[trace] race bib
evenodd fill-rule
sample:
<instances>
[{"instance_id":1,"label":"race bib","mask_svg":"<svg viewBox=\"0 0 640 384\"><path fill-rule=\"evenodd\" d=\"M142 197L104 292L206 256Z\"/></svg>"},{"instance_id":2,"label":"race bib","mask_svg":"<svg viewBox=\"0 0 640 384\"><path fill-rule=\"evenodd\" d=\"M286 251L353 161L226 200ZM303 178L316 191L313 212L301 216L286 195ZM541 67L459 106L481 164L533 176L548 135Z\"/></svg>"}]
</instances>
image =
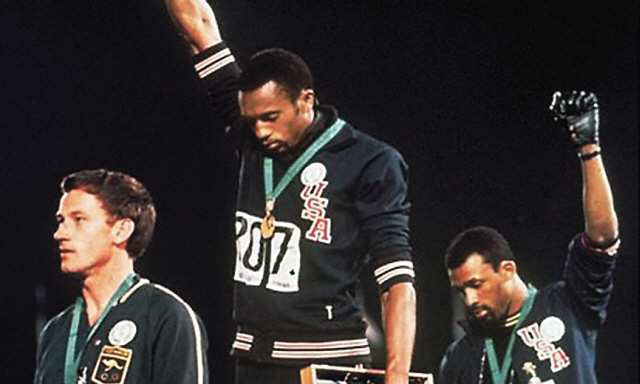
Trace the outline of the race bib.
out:
<instances>
[{"instance_id":1,"label":"race bib","mask_svg":"<svg viewBox=\"0 0 640 384\"><path fill-rule=\"evenodd\" d=\"M273 236L267 240L261 236L260 227L262 218L249 215L243 212L237 212L235 225L236 231L236 264L234 280L250 286L264 286L268 289L279 292L298 292L299 288L300 256L300 229L293 224L277 221Z\"/></svg>"}]
</instances>

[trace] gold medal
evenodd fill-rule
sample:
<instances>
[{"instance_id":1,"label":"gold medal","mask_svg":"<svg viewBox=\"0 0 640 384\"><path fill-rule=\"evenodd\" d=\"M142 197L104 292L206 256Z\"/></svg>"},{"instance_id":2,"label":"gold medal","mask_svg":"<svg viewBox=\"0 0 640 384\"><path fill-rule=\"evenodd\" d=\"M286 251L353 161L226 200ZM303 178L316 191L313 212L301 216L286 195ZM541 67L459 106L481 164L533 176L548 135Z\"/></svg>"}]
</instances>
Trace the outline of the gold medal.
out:
<instances>
[{"instance_id":1,"label":"gold medal","mask_svg":"<svg viewBox=\"0 0 640 384\"><path fill-rule=\"evenodd\" d=\"M275 229L275 218L272 213L274 208L275 200L268 200L265 205L265 216L262 221L260 226L261 234L264 239L268 239L272 237L274 233Z\"/></svg>"}]
</instances>

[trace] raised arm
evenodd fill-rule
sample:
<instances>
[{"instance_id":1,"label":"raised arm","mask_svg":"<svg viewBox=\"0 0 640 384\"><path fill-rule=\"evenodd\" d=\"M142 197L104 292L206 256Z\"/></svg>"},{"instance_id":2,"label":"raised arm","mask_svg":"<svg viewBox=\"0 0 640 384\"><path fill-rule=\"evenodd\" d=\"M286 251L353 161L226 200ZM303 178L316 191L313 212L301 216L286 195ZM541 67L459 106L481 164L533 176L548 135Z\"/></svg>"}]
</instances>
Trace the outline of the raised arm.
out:
<instances>
[{"instance_id":1,"label":"raised arm","mask_svg":"<svg viewBox=\"0 0 640 384\"><path fill-rule=\"evenodd\" d=\"M387 371L385 377L385 384L404 384L408 383L408 376L410 369L415 337L416 321L416 305L415 290L412 283L408 282L401 282L393 285L385 292L381 295L381 305L387 357Z\"/></svg>"},{"instance_id":2,"label":"raised arm","mask_svg":"<svg viewBox=\"0 0 640 384\"><path fill-rule=\"evenodd\" d=\"M585 230L590 240L596 244L603 246L612 244L618 238L618 222L614 207L612 195L601 155L598 155L591 159L582 161L583 187L583 206L585 218ZM597 144L591 144L582 148L580 153L584 156L601 150Z\"/></svg>"},{"instance_id":3,"label":"raised arm","mask_svg":"<svg viewBox=\"0 0 640 384\"><path fill-rule=\"evenodd\" d=\"M215 16L211 7L205 0L165 0L165 4L174 23L189 46L193 55L197 54L218 43L222 42L221 36Z\"/></svg>"},{"instance_id":4,"label":"raised arm","mask_svg":"<svg viewBox=\"0 0 640 384\"><path fill-rule=\"evenodd\" d=\"M178 32L184 39L191 51L195 72L200 79L215 114L229 127L237 127L240 116L237 81L240 74L240 70L233 55L221 37L216 18L210 5L204 0L165 0L166 7ZM230 137L237 137L238 129L226 130Z\"/></svg>"},{"instance_id":5,"label":"raised arm","mask_svg":"<svg viewBox=\"0 0 640 384\"><path fill-rule=\"evenodd\" d=\"M603 163L599 139L599 108L596 95L592 93L574 91L566 93L557 92L553 95L553 99L550 108L555 115L557 121L561 122L570 134L572 140L576 146L581 163L583 183L583 206L585 222L585 231L590 241L596 245L603 246L611 245L618 237L618 222L611 190Z\"/></svg>"}]
</instances>

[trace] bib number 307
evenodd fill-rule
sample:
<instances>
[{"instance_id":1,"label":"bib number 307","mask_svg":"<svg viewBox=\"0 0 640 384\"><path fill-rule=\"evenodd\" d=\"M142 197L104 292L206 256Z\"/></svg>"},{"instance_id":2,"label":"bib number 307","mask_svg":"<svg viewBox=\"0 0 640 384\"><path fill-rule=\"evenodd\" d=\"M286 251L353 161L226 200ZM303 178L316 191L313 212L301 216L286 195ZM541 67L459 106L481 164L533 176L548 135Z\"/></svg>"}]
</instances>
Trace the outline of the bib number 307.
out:
<instances>
[{"instance_id":1,"label":"bib number 307","mask_svg":"<svg viewBox=\"0 0 640 384\"><path fill-rule=\"evenodd\" d=\"M273 236L267 240L261 236L260 227L262 218L249 215L243 212L237 212L235 225L236 233L236 264L234 280L250 286L264 286L268 289L279 292L297 292L299 288L300 256L299 242L301 229L289 223L277 222Z\"/></svg>"}]
</instances>

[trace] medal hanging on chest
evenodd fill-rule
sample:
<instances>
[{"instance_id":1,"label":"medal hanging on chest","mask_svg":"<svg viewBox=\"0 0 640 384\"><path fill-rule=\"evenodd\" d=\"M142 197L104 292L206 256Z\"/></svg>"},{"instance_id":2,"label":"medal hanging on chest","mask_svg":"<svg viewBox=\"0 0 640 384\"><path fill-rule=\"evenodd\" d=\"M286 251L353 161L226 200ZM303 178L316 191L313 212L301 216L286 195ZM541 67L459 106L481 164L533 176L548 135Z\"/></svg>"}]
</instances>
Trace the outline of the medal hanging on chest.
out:
<instances>
[{"instance_id":1,"label":"medal hanging on chest","mask_svg":"<svg viewBox=\"0 0 640 384\"><path fill-rule=\"evenodd\" d=\"M261 223L260 229L262 238L266 239L270 239L273 235L275 230L275 218L273 214L273 210L275 205L275 199L270 199L266 201L265 208L265 215Z\"/></svg>"},{"instance_id":2,"label":"medal hanging on chest","mask_svg":"<svg viewBox=\"0 0 640 384\"><path fill-rule=\"evenodd\" d=\"M263 161L263 168L265 195L265 215L261 223L260 228L261 235L263 239L269 239L274 235L276 227L276 220L273 212L275 207L275 200L292 180L303 168L313 155L334 137L342 128L345 124L344 120L338 119L303 152L289 168L278 183L275 189L273 187L273 158L265 157Z\"/></svg>"},{"instance_id":3,"label":"medal hanging on chest","mask_svg":"<svg viewBox=\"0 0 640 384\"><path fill-rule=\"evenodd\" d=\"M79 382L86 382L86 369L83 369L83 376L78 377L78 373L80 364L84 351L98 329L110 311L122 297L134 284L136 278L136 274L131 272L122 283L110 299L99 318L91 328L91 330L82 343L78 352L76 353L76 346L81 313L84 309L84 300L82 296L78 297L73 310L67 343L66 350L64 370L64 384L75 384Z\"/></svg>"},{"instance_id":4,"label":"medal hanging on chest","mask_svg":"<svg viewBox=\"0 0 640 384\"><path fill-rule=\"evenodd\" d=\"M538 290L533 286L529 284L528 287L528 295L520 314L519 320L511 332L503 361L501 366L498 361L492 338L487 336L485 339L485 348L488 358L490 369L492 376L492 382L495 384L504 384L508 378L512 362L512 354L514 346L517 329L524 323L532 308Z\"/></svg>"}]
</instances>

